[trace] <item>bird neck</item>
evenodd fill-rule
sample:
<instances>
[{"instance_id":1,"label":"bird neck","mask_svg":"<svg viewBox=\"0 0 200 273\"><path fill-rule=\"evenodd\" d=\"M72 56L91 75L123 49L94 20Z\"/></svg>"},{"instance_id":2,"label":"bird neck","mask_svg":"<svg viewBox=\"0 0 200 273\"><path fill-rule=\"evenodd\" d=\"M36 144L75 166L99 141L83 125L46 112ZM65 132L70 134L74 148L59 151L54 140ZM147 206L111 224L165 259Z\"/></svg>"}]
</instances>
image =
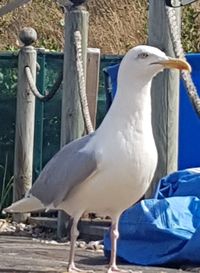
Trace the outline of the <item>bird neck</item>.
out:
<instances>
[{"instance_id":1,"label":"bird neck","mask_svg":"<svg viewBox=\"0 0 200 273\"><path fill-rule=\"evenodd\" d=\"M140 82L136 81L135 82L131 81L132 84L124 85L120 85L120 81L117 90L115 97L111 106L106 116L101 125L101 127L110 127L117 130L123 127L133 127L139 130L151 130L151 81L146 83L141 81Z\"/></svg>"}]
</instances>

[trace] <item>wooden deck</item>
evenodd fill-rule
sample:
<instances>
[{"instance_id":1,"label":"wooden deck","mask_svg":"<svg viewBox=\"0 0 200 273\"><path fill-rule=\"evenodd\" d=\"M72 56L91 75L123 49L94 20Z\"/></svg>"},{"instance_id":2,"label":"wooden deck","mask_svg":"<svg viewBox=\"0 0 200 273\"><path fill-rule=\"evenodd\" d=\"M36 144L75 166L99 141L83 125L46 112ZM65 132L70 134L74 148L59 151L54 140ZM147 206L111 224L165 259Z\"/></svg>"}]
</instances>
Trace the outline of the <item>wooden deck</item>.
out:
<instances>
[{"instance_id":1,"label":"wooden deck","mask_svg":"<svg viewBox=\"0 0 200 273\"><path fill-rule=\"evenodd\" d=\"M32 273L39 273L44 272L55 273L66 272L66 268L69 251L69 243L61 243L42 241L26 237L10 236L0 235L0 272L19 273L29 272ZM95 272L106 272L106 267L107 261L103 254L96 251L91 251L87 250L77 249L76 254L76 262L79 267L83 269L91 270L95 270ZM171 269L166 268L144 267L140 267L128 265L121 265L122 268L130 269L135 272L146 273L146 272L153 273L163 273L167 272L170 273L181 272L181 270ZM197 269L194 271L199 272L199 270ZM188 272L187 270L182 272Z\"/></svg>"}]
</instances>

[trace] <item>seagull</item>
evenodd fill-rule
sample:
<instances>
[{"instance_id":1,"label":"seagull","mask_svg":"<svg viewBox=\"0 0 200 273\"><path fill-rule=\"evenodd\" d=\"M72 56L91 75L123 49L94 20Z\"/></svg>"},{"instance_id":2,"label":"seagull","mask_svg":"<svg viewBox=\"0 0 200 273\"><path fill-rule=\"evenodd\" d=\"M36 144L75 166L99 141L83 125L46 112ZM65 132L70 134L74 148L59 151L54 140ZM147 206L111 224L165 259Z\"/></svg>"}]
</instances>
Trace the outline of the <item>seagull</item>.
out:
<instances>
[{"instance_id":1,"label":"seagull","mask_svg":"<svg viewBox=\"0 0 200 273\"><path fill-rule=\"evenodd\" d=\"M99 128L93 133L76 140L66 145L48 162L31 188L24 198L14 203L4 210L9 213L21 213L47 209L63 210L72 217L73 223L71 228L70 249L68 268L68 272L80 272L81 270L75 266L74 258L75 254L75 244L79 233L77 227L78 222L83 213L93 212L103 216L111 216L111 255L107 273L123 272L116 264L117 240L119 235L118 228L119 218L122 212L138 201L148 189L154 174L157 164L157 152L153 135L151 121L151 84L153 77L164 69L192 70L186 61L169 57L163 52L156 48L144 45L131 48L123 59L119 68L116 95L108 112Z\"/></svg>"}]
</instances>

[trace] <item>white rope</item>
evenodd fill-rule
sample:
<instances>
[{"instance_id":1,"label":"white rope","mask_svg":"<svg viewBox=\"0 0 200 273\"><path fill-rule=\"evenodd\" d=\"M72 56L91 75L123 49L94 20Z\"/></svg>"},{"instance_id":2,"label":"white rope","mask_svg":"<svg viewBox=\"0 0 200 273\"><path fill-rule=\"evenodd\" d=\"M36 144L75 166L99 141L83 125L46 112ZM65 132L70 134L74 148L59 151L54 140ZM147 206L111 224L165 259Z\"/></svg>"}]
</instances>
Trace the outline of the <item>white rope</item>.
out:
<instances>
[{"instance_id":1,"label":"white rope","mask_svg":"<svg viewBox=\"0 0 200 273\"><path fill-rule=\"evenodd\" d=\"M181 38L179 32L175 11L174 9L166 6L166 12L169 24L170 33L175 53L175 55L179 58L185 59L185 56L183 48L181 41ZM181 75L187 90L187 93L198 115L200 116L200 98L199 98L197 90L193 82L191 75L188 71L181 71Z\"/></svg>"},{"instance_id":2,"label":"white rope","mask_svg":"<svg viewBox=\"0 0 200 273\"><path fill-rule=\"evenodd\" d=\"M38 89L37 88L35 81L33 79L32 73L30 68L29 66L25 66L24 70L26 77L28 83L31 91L36 98L37 98L41 101L45 102L50 100L51 99L52 99L59 89L63 80L63 72L61 72L53 86L50 92L46 91L45 92L46 95L42 95Z\"/></svg>"},{"instance_id":3,"label":"white rope","mask_svg":"<svg viewBox=\"0 0 200 273\"><path fill-rule=\"evenodd\" d=\"M80 31L76 31L74 34L76 50L76 58L77 56L76 62L77 66L78 76L79 87L80 93L79 92L81 104L85 126L86 128L88 133L90 133L94 132L94 129L92 124L90 115L89 110L86 91L86 86L84 72L83 66L82 49L81 43L82 39L81 40L81 35Z\"/></svg>"}]
</instances>

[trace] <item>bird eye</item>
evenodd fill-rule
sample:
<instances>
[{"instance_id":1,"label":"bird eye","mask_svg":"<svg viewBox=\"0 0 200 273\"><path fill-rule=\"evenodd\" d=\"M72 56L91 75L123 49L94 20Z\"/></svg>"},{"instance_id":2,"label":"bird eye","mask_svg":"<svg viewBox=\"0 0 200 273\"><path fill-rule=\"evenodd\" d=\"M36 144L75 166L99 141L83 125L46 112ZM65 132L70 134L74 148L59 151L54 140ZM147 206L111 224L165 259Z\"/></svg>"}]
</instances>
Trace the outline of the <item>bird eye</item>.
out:
<instances>
[{"instance_id":1,"label":"bird eye","mask_svg":"<svg viewBox=\"0 0 200 273\"><path fill-rule=\"evenodd\" d=\"M145 52L141 53L138 55L139 58L144 59L148 57L150 55L147 53L143 53Z\"/></svg>"}]
</instances>

